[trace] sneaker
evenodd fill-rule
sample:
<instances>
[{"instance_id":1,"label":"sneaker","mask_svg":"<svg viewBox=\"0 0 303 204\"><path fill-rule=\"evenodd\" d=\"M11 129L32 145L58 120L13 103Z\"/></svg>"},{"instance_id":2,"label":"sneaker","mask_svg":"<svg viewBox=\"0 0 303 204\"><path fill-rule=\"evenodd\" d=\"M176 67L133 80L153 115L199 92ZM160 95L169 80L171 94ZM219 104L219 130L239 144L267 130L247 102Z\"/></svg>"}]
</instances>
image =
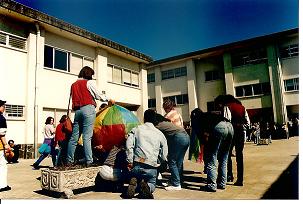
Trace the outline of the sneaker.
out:
<instances>
[{"instance_id":1,"label":"sneaker","mask_svg":"<svg viewBox=\"0 0 303 204\"><path fill-rule=\"evenodd\" d=\"M154 198L147 183L143 180L139 183L139 198L144 199L154 199Z\"/></svg>"},{"instance_id":2,"label":"sneaker","mask_svg":"<svg viewBox=\"0 0 303 204\"><path fill-rule=\"evenodd\" d=\"M236 186L243 186L243 182L239 181L237 181L233 184Z\"/></svg>"},{"instance_id":3,"label":"sneaker","mask_svg":"<svg viewBox=\"0 0 303 204\"><path fill-rule=\"evenodd\" d=\"M207 186L202 186L201 185L200 190L208 192L216 192L216 189L213 189L206 185Z\"/></svg>"},{"instance_id":4,"label":"sneaker","mask_svg":"<svg viewBox=\"0 0 303 204\"><path fill-rule=\"evenodd\" d=\"M171 186L165 187L165 190L170 191L177 191L182 190L181 185L177 186Z\"/></svg>"},{"instance_id":5,"label":"sneaker","mask_svg":"<svg viewBox=\"0 0 303 204\"><path fill-rule=\"evenodd\" d=\"M6 186L6 187L0 189L0 192L7 191L11 190L11 187L10 186Z\"/></svg>"},{"instance_id":6,"label":"sneaker","mask_svg":"<svg viewBox=\"0 0 303 204\"><path fill-rule=\"evenodd\" d=\"M130 199L134 197L136 191L137 183L137 179L134 177L133 176L130 180L129 185L126 192L126 198Z\"/></svg>"}]
</instances>

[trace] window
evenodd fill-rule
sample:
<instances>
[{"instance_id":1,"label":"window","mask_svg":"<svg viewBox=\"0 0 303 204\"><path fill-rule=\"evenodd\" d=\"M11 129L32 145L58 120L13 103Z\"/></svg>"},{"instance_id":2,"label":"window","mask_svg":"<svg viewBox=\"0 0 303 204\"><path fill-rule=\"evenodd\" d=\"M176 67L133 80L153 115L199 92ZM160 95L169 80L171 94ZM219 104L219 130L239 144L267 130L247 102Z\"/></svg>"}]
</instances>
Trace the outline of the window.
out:
<instances>
[{"instance_id":1,"label":"window","mask_svg":"<svg viewBox=\"0 0 303 204\"><path fill-rule=\"evenodd\" d=\"M236 96L238 97L251 96L261 95L266 94L270 94L271 92L270 83L268 82L264 83L254 84L248 85L235 87Z\"/></svg>"},{"instance_id":2,"label":"window","mask_svg":"<svg viewBox=\"0 0 303 204\"><path fill-rule=\"evenodd\" d=\"M169 99L175 102L176 105L179 105L188 103L188 94L180 94L182 95L177 95L165 97L162 99L165 100Z\"/></svg>"},{"instance_id":3,"label":"window","mask_svg":"<svg viewBox=\"0 0 303 204\"><path fill-rule=\"evenodd\" d=\"M155 73L150 73L152 74L148 74L147 77L147 83L150 83L155 82Z\"/></svg>"},{"instance_id":4,"label":"window","mask_svg":"<svg viewBox=\"0 0 303 204\"><path fill-rule=\"evenodd\" d=\"M283 58L288 58L296 56L300 55L299 54L299 48L298 44L291 44L293 45L289 45L285 47L282 47L278 50L280 50L280 57Z\"/></svg>"},{"instance_id":5,"label":"window","mask_svg":"<svg viewBox=\"0 0 303 204\"><path fill-rule=\"evenodd\" d=\"M9 47L17 48L19 49L26 50L26 39L22 37L17 36L0 32L0 44L5 45Z\"/></svg>"},{"instance_id":6,"label":"window","mask_svg":"<svg viewBox=\"0 0 303 204\"><path fill-rule=\"evenodd\" d=\"M129 86L135 87L139 87L139 73L131 70L120 67L119 67L115 65L108 64L108 81L111 82L119 84L123 84Z\"/></svg>"},{"instance_id":7,"label":"window","mask_svg":"<svg viewBox=\"0 0 303 204\"><path fill-rule=\"evenodd\" d=\"M6 104L5 106L5 110L8 118L23 118L24 116L24 106L18 105L12 105Z\"/></svg>"},{"instance_id":8,"label":"window","mask_svg":"<svg viewBox=\"0 0 303 204\"><path fill-rule=\"evenodd\" d=\"M210 81L217 80L221 79L221 78L220 74L218 70L213 70L215 71L209 71L205 72L205 81Z\"/></svg>"},{"instance_id":9,"label":"window","mask_svg":"<svg viewBox=\"0 0 303 204\"><path fill-rule=\"evenodd\" d=\"M50 68L65 71L69 71L69 56L68 52L64 51L45 45L44 50L44 66Z\"/></svg>"},{"instance_id":10,"label":"window","mask_svg":"<svg viewBox=\"0 0 303 204\"><path fill-rule=\"evenodd\" d=\"M156 106L156 99L148 99L148 108L155 108Z\"/></svg>"},{"instance_id":11,"label":"window","mask_svg":"<svg viewBox=\"0 0 303 204\"><path fill-rule=\"evenodd\" d=\"M267 62L267 53L265 48L256 48L256 49L249 51L237 53L235 53L231 55L231 59L232 67L236 67L245 65L254 64L258 64Z\"/></svg>"},{"instance_id":12,"label":"window","mask_svg":"<svg viewBox=\"0 0 303 204\"><path fill-rule=\"evenodd\" d=\"M186 67L182 67L178 68L167 70L161 72L162 78L162 80L173 78L184 76L188 75L187 74L187 70Z\"/></svg>"},{"instance_id":13,"label":"window","mask_svg":"<svg viewBox=\"0 0 303 204\"><path fill-rule=\"evenodd\" d=\"M298 91L299 89L299 78L292 78L294 79L290 79L284 80L284 85L285 91Z\"/></svg>"}]
</instances>

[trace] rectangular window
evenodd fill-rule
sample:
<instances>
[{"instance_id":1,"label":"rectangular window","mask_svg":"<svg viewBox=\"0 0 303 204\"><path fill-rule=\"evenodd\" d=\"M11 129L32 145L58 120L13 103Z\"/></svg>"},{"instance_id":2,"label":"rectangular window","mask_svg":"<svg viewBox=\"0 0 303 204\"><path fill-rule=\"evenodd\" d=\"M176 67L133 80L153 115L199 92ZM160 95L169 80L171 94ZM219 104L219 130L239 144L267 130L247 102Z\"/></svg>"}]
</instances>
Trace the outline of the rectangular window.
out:
<instances>
[{"instance_id":1,"label":"rectangular window","mask_svg":"<svg viewBox=\"0 0 303 204\"><path fill-rule=\"evenodd\" d=\"M299 89L299 78L292 78L294 79L290 79L284 80L284 87L286 92L289 91L298 91Z\"/></svg>"},{"instance_id":2,"label":"rectangular window","mask_svg":"<svg viewBox=\"0 0 303 204\"><path fill-rule=\"evenodd\" d=\"M147 83L150 83L155 82L155 73L150 73L152 74L147 74Z\"/></svg>"},{"instance_id":3,"label":"rectangular window","mask_svg":"<svg viewBox=\"0 0 303 204\"><path fill-rule=\"evenodd\" d=\"M10 34L0 32L0 44L5 45L9 47L17 48L19 49L26 50L26 42L27 42L26 38L21 37Z\"/></svg>"},{"instance_id":4,"label":"rectangular window","mask_svg":"<svg viewBox=\"0 0 303 204\"><path fill-rule=\"evenodd\" d=\"M76 74L78 74L83 67L83 57L79 55L75 54L71 54L70 59L70 72Z\"/></svg>"},{"instance_id":5,"label":"rectangular window","mask_svg":"<svg viewBox=\"0 0 303 204\"><path fill-rule=\"evenodd\" d=\"M18 105L12 105L6 104L5 107L6 113L8 118L23 118L24 116L24 106Z\"/></svg>"},{"instance_id":6,"label":"rectangular window","mask_svg":"<svg viewBox=\"0 0 303 204\"><path fill-rule=\"evenodd\" d=\"M221 79L220 74L218 70L212 70L214 71L209 71L205 72L205 81L210 81L217 80Z\"/></svg>"},{"instance_id":7,"label":"rectangular window","mask_svg":"<svg viewBox=\"0 0 303 204\"><path fill-rule=\"evenodd\" d=\"M163 100L171 99L170 100L175 102L177 104L175 105L187 104L188 102L188 94L180 94L182 95L177 95L165 97L164 96Z\"/></svg>"},{"instance_id":8,"label":"rectangular window","mask_svg":"<svg viewBox=\"0 0 303 204\"><path fill-rule=\"evenodd\" d=\"M60 69L58 70L68 71L68 54L69 53L58 50L55 50L55 54L54 69Z\"/></svg>"},{"instance_id":9,"label":"rectangular window","mask_svg":"<svg viewBox=\"0 0 303 204\"><path fill-rule=\"evenodd\" d=\"M242 86L235 87L236 97L253 96L269 94L271 93L271 89L269 81L264 83L254 84Z\"/></svg>"},{"instance_id":10,"label":"rectangular window","mask_svg":"<svg viewBox=\"0 0 303 204\"><path fill-rule=\"evenodd\" d=\"M108 82L113 82L119 84L123 84L129 86L135 87L139 87L139 73L132 71L128 69L122 68L115 65L108 64Z\"/></svg>"},{"instance_id":11,"label":"rectangular window","mask_svg":"<svg viewBox=\"0 0 303 204\"><path fill-rule=\"evenodd\" d=\"M116 67L114 67L113 72L113 82L121 84L122 82L122 69L120 69Z\"/></svg>"},{"instance_id":12,"label":"rectangular window","mask_svg":"<svg viewBox=\"0 0 303 204\"><path fill-rule=\"evenodd\" d=\"M285 47L282 47L278 50L280 50L280 57L283 58L288 58L296 56L300 55L299 54L299 48L298 44L291 44L293 45L289 45Z\"/></svg>"},{"instance_id":13,"label":"rectangular window","mask_svg":"<svg viewBox=\"0 0 303 204\"><path fill-rule=\"evenodd\" d=\"M59 50L55 48L45 45L44 50L44 66L50 68L65 71L69 71L69 61L70 61L69 57L69 53L65 51Z\"/></svg>"},{"instance_id":14,"label":"rectangular window","mask_svg":"<svg viewBox=\"0 0 303 204\"><path fill-rule=\"evenodd\" d=\"M148 99L148 108L155 108L156 106L156 99Z\"/></svg>"},{"instance_id":15,"label":"rectangular window","mask_svg":"<svg viewBox=\"0 0 303 204\"><path fill-rule=\"evenodd\" d=\"M267 53L265 48L255 48L255 49L247 51L234 53L231 55L231 59L232 67L236 67L245 65L258 64L267 62Z\"/></svg>"},{"instance_id":16,"label":"rectangular window","mask_svg":"<svg viewBox=\"0 0 303 204\"><path fill-rule=\"evenodd\" d=\"M137 73L132 72L132 84L130 85L137 87L139 87L139 74Z\"/></svg>"},{"instance_id":17,"label":"rectangular window","mask_svg":"<svg viewBox=\"0 0 303 204\"><path fill-rule=\"evenodd\" d=\"M184 76L188 75L187 74L187 70L186 67L181 67L179 68L178 68L167 70L161 72L162 80L173 78Z\"/></svg>"},{"instance_id":18,"label":"rectangular window","mask_svg":"<svg viewBox=\"0 0 303 204\"><path fill-rule=\"evenodd\" d=\"M123 73L123 80L124 84L129 85L131 85L131 72L127 70L124 70Z\"/></svg>"}]
</instances>

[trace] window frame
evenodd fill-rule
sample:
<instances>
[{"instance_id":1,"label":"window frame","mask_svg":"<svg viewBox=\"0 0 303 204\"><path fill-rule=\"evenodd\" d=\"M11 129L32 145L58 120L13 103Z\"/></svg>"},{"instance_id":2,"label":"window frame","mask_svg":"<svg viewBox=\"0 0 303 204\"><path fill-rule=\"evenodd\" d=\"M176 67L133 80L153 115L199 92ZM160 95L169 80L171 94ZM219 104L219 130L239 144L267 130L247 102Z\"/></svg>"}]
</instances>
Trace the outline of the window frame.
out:
<instances>
[{"instance_id":1,"label":"window frame","mask_svg":"<svg viewBox=\"0 0 303 204\"><path fill-rule=\"evenodd\" d=\"M26 53L27 49L27 38L23 37L10 33L5 32L0 30L0 35L2 34L4 37L4 41L0 41L0 46L2 46L14 49L21 51L25 51ZM24 42L23 47L25 48L21 48L16 46L11 46L13 45L9 42L11 42L11 38L15 38L19 40L22 40L23 44Z\"/></svg>"},{"instance_id":2,"label":"window frame","mask_svg":"<svg viewBox=\"0 0 303 204\"><path fill-rule=\"evenodd\" d=\"M249 84L241 86L237 86L233 88L235 88L235 94L237 98L246 97L252 97L266 95L271 94L270 85L270 83L268 82L263 82L265 83ZM260 90L259 93L256 94L254 89L255 88L253 87L260 86ZM245 89L245 87L247 91L250 90L251 95L247 95ZM242 94L239 94L240 93Z\"/></svg>"},{"instance_id":3,"label":"window frame","mask_svg":"<svg viewBox=\"0 0 303 204\"><path fill-rule=\"evenodd\" d=\"M165 80L169 79L176 78L184 76L187 76L187 68L188 67L184 66L182 67L181 67L170 69L165 70L161 71L161 80Z\"/></svg>"},{"instance_id":4,"label":"window frame","mask_svg":"<svg viewBox=\"0 0 303 204\"><path fill-rule=\"evenodd\" d=\"M25 106L23 105L17 105L9 104L5 104L5 111L7 120L25 120ZM9 111L13 110L12 111L12 112ZM21 111L22 113L19 112Z\"/></svg>"},{"instance_id":5,"label":"window frame","mask_svg":"<svg viewBox=\"0 0 303 204\"><path fill-rule=\"evenodd\" d=\"M299 77L295 77L297 78L284 79L283 81L284 85L284 91L287 92L292 92L299 91ZM293 88L294 89L290 89L286 88L291 86L287 85L287 81L292 82L292 84L291 84Z\"/></svg>"},{"instance_id":6,"label":"window frame","mask_svg":"<svg viewBox=\"0 0 303 204\"><path fill-rule=\"evenodd\" d=\"M135 88L140 88L140 77L139 72L120 66L109 63L108 62L107 67L108 69L112 69L112 77L107 79L107 83L108 82L125 86ZM121 71L121 82L115 82L114 79L114 70L116 69L120 69ZM124 72L130 72L130 83L126 83L124 80ZM109 75L108 77L110 77Z\"/></svg>"}]
</instances>

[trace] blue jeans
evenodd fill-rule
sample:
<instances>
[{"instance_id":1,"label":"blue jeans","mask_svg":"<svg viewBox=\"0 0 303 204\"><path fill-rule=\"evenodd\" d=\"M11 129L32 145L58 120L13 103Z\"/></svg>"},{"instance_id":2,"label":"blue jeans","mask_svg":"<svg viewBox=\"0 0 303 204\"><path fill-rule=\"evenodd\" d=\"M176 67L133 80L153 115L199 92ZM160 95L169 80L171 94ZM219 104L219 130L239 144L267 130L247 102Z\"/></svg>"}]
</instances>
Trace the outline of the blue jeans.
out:
<instances>
[{"instance_id":1,"label":"blue jeans","mask_svg":"<svg viewBox=\"0 0 303 204\"><path fill-rule=\"evenodd\" d=\"M227 164L230 146L231 146L233 135L234 133L233 128L231 123L223 121L220 121L215 127L212 134L209 138L209 159L207 167L207 186L212 189L216 190L218 184L221 188L225 188L227 179ZM218 175L217 172L217 160L219 164L218 169Z\"/></svg>"},{"instance_id":2,"label":"blue jeans","mask_svg":"<svg viewBox=\"0 0 303 204\"><path fill-rule=\"evenodd\" d=\"M174 186L180 186L181 184L181 179L183 172L183 163L185 154L189 146L190 140L189 135L186 133L178 133L173 136L167 137L168 149L168 164L171 174L170 183Z\"/></svg>"},{"instance_id":3,"label":"blue jeans","mask_svg":"<svg viewBox=\"0 0 303 204\"><path fill-rule=\"evenodd\" d=\"M144 164L138 163L134 163L134 166L130 173L131 178L132 177L136 177L139 181L143 179L148 185L150 189L151 194L152 193L155 191L157 175L157 169L158 168L154 167Z\"/></svg>"},{"instance_id":4,"label":"blue jeans","mask_svg":"<svg viewBox=\"0 0 303 204\"><path fill-rule=\"evenodd\" d=\"M76 110L75 115L72 135L70 139L68 144L67 157L67 163L73 163L74 161L74 155L79 137L82 133L83 141L84 153L87 165L88 164L93 163L91 142L93 134L93 127L96 115L95 106L93 105L87 105L82 107L78 110Z\"/></svg>"}]
</instances>

